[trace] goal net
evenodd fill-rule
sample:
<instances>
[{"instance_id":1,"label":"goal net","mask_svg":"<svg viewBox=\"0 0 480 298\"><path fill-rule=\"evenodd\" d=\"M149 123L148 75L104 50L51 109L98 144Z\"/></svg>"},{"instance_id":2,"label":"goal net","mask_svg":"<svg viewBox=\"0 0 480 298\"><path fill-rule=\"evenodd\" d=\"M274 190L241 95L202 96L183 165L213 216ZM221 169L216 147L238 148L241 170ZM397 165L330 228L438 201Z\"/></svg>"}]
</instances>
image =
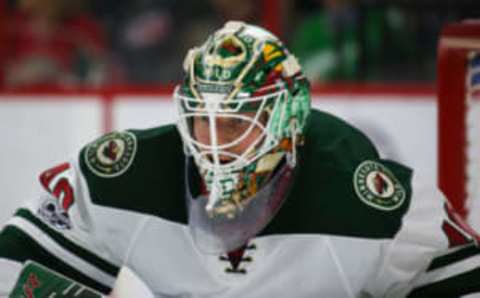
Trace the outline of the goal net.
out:
<instances>
[{"instance_id":1,"label":"goal net","mask_svg":"<svg viewBox=\"0 0 480 298\"><path fill-rule=\"evenodd\" d=\"M447 25L443 30L439 41L438 56L438 72L437 89L438 95L439 147L439 183L440 187L451 201L454 206L476 229L480 231L480 21L466 21Z\"/></svg>"}]
</instances>

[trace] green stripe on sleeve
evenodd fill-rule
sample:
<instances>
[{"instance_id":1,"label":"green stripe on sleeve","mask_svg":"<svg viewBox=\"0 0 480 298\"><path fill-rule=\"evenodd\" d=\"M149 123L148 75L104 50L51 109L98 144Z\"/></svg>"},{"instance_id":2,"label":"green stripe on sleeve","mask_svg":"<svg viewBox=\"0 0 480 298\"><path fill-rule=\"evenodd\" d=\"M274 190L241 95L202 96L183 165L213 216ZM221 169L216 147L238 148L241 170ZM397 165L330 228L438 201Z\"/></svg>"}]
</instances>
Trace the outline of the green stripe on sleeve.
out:
<instances>
[{"instance_id":1,"label":"green stripe on sleeve","mask_svg":"<svg viewBox=\"0 0 480 298\"><path fill-rule=\"evenodd\" d=\"M426 271L428 272L439 268L444 267L456 262L461 261L472 256L480 254L480 249L473 244L468 246L446 255L438 257L433 260L429 266Z\"/></svg>"},{"instance_id":2,"label":"green stripe on sleeve","mask_svg":"<svg viewBox=\"0 0 480 298\"><path fill-rule=\"evenodd\" d=\"M113 277L117 276L119 271L119 267L103 259L68 239L60 233L54 230L35 216L27 209L19 209L14 215L24 219L30 222L39 228L57 243L65 249L69 251L97 268Z\"/></svg>"},{"instance_id":3,"label":"green stripe on sleeve","mask_svg":"<svg viewBox=\"0 0 480 298\"><path fill-rule=\"evenodd\" d=\"M457 298L461 296L473 293L480 293L480 268L476 268L476 269L439 281L414 289L406 298L435 298L439 297L446 298Z\"/></svg>"},{"instance_id":4,"label":"green stripe on sleeve","mask_svg":"<svg viewBox=\"0 0 480 298\"><path fill-rule=\"evenodd\" d=\"M105 285L85 275L56 257L50 253L37 243L29 236L19 229L13 226L6 226L0 234L0 257L23 263L29 260L34 261L80 283L105 294L111 293L110 285Z\"/></svg>"}]
</instances>

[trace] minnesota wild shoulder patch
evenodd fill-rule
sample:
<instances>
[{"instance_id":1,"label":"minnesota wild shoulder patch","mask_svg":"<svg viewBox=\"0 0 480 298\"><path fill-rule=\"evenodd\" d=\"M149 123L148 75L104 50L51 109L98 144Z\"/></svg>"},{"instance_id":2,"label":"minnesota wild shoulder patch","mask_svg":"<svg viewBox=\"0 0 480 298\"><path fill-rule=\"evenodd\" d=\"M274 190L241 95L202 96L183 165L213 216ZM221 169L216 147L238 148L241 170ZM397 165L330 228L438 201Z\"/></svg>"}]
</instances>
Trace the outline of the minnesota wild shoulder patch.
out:
<instances>
[{"instance_id":1,"label":"minnesota wild shoulder patch","mask_svg":"<svg viewBox=\"0 0 480 298\"><path fill-rule=\"evenodd\" d=\"M113 132L105 135L87 146L84 156L86 164L91 171L98 176L106 178L111 178L119 176L126 172L133 162L137 148L137 141L135 135L130 132L125 131L123 132Z\"/></svg>"},{"instance_id":2,"label":"minnesota wild shoulder patch","mask_svg":"<svg viewBox=\"0 0 480 298\"><path fill-rule=\"evenodd\" d=\"M372 207L380 210L391 211L400 207L404 202L407 195L405 189L400 182L388 168L379 162L367 160L363 162L356 168L353 179L354 188L357 195L363 202Z\"/></svg>"}]
</instances>

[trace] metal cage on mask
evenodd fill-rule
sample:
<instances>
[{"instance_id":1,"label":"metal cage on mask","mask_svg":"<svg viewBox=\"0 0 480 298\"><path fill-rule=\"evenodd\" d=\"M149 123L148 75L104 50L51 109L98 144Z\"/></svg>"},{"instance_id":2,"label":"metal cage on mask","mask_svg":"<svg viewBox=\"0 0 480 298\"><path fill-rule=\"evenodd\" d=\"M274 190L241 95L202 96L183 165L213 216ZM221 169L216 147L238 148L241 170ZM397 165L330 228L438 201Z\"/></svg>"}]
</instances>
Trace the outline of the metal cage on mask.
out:
<instances>
[{"instance_id":1,"label":"metal cage on mask","mask_svg":"<svg viewBox=\"0 0 480 298\"><path fill-rule=\"evenodd\" d=\"M287 166L294 168L296 162L295 149L302 135L304 123L310 108L310 101L308 83L303 76L296 60L273 35L257 27L235 22L227 24L208 39L202 47L192 49L186 57L184 65L187 76L183 84L177 86L174 95L179 115L177 126L182 137L187 154L192 155L206 186L208 193L207 213L211 216L235 217L271 177L281 160L287 159ZM229 119L243 123L244 130L238 133L227 142L220 143L218 136L221 119ZM208 124L208 142L200 142L194 135L194 119L201 119ZM254 130L259 132L242 153L236 153L231 149L245 141Z\"/></svg>"}]
</instances>

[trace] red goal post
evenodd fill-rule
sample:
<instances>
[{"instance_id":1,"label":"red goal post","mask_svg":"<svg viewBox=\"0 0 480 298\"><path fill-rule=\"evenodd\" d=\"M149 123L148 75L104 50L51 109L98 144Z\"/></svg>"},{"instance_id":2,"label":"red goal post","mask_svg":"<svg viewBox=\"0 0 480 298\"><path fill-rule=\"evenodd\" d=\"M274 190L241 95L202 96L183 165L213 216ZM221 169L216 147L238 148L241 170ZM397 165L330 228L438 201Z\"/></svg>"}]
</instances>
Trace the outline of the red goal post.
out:
<instances>
[{"instance_id":1,"label":"red goal post","mask_svg":"<svg viewBox=\"0 0 480 298\"><path fill-rule=\"evenodd\" d=\"M448 25L443 28L439 41L437 72L438 115L439 161L439 185L442 190L452 202L457 211L464 217L468 215L468 205L469 191L468 184L473 175L469 171L469 163L473 162L472 157L468 153L468 147L479 141L480 136L469 136L469 126L468 122L469 110L474 99L478 99L480 88L480 21L465 21ZM480 119L473 119L478 127Z\"/></svg>"}]
</instances>

